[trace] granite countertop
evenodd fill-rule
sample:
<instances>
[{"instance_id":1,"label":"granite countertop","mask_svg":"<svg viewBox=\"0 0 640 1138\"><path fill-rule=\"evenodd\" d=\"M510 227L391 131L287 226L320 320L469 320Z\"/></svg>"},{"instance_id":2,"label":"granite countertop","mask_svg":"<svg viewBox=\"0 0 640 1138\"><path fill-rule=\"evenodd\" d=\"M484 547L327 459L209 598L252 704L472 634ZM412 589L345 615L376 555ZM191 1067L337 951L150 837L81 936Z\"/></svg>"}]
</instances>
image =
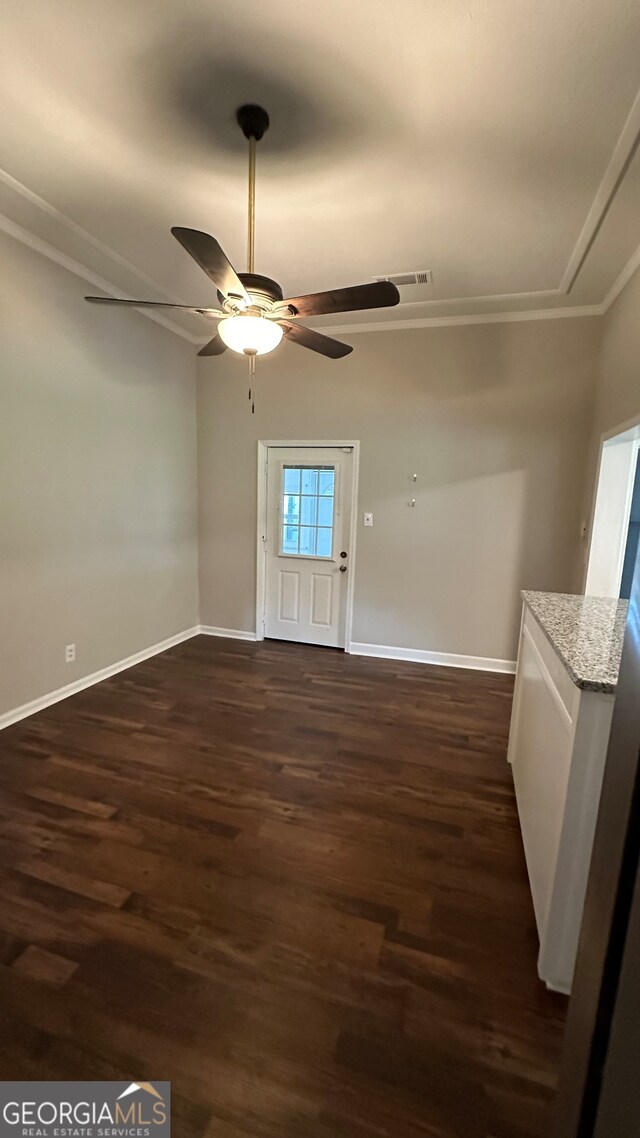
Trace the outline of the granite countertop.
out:
<instances>
[{"instance_id":1,"label":"granite countertop","mask_svg":"<svg viewBox=\"0 0 640 1138\"><path fill-rule=\"evenodd\" d=\"M524 591L521 595L576 685L580 688L592 691L610 693L615 692L621 656L628 602L615 599L579 595Z\"/></svg>"}]
</instances>

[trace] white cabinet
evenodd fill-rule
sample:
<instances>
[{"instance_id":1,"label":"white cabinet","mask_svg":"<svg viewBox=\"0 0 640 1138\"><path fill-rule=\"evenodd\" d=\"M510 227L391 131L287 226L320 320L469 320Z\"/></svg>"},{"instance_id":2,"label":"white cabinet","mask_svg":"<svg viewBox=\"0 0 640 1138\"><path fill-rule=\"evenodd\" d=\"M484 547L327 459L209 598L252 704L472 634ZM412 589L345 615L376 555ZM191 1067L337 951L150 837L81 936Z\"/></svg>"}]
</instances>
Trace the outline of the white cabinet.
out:
<instances>
[{"instance_id":1,"label":"white cabinet","mask_svg":"<svg viewBox=\"0 0 640 1138\"><path fill-rule=\"evenodd\" d=\"M538 972L549 988L569 993L571 987L614 700L614 696L577 687L533 615L525 603L521 632L508 756L512 766L520 822L540 944Z\"/></svg>"}]
</instances>

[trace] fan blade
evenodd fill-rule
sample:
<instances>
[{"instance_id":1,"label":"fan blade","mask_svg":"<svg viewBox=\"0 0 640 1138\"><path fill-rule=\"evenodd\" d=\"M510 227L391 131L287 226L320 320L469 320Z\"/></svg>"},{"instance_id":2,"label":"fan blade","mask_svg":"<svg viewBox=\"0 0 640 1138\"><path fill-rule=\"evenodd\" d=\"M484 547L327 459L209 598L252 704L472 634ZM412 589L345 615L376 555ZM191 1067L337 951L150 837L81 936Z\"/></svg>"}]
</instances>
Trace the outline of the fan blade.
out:
<instances>
[{"instance_id":1,"label":"fan blade","mask_svg":"<svg viewBox=\"0 0 640 1138\"><path fill-rule=\"evenodd\" d=\"M171 232L214 283L221 293L226 297L236 297L247 306L251 305L252 301L216 239L204 232L182 227L173 227Z\"/></svg>"},{"instance_id":2,"label":"fan blade","mask_svg":"<svg viewBox=\"0 0 640 1138\"><path fill-rule=\"evenodd\" d=\"M304 317L390 306L398 304L400 298L398 290L390 281L377 282L312 294L284 300L282 306L293 306L296 310L296 314Z\"/></svg>"},{"instance_id":3,"label":"fan blade","mask_svg":"<svg viewBox=\"0 0 640 1138\"><path fill-rule=\"evenodd\" d=\"M209 308L202 308L189 306L167 302L157 302L114 298L108 297L86 296L85 300L94 303L135 307L156 307L174 309L179 309L188 312L205 316L211 316L222 317L226 314L217 309Z\"/></svg>"},{"instance_id":4,"label":"fan blade","mask_svg":"<svg viewBox=\"0 0 640 1138\"><path fill-rule=\"evenodd\" d=\"M203 346L197 354L204 357L219 355L227 350L227 346L219 335L217 334L213 339Z\"/></svg>"},{"instance_id":5,"label":"fan blade","mask_svg":"<svg viewBox=\"0 0 640 1138\"><path fill-rule=\"evenodd\" d=\"M298 323L294 324L281 320L277 321L283 329L286 337L296 343L333 359L344 357L353 351L352 346L345 344Z\"/></svg>"}]
</instances>

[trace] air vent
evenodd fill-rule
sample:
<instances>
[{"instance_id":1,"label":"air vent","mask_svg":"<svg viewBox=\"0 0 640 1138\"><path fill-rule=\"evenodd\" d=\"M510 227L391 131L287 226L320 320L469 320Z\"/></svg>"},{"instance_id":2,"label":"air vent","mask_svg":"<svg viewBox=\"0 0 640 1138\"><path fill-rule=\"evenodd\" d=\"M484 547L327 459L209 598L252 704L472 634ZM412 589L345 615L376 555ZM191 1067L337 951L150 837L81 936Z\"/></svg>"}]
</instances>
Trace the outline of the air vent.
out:
<instances>
[{"instance_id":1,"label":"air vent","mask_svg":"<svg viewBox=\"0 0 640 1138\"><path fill-rule=\"evenodd\" d=\"M433 277L431 269L422 270L377 276L373 279L377 281L389 281L399 287L404 286L412 286L429 284L433 284Z\"/></svg>"}]
</instances>

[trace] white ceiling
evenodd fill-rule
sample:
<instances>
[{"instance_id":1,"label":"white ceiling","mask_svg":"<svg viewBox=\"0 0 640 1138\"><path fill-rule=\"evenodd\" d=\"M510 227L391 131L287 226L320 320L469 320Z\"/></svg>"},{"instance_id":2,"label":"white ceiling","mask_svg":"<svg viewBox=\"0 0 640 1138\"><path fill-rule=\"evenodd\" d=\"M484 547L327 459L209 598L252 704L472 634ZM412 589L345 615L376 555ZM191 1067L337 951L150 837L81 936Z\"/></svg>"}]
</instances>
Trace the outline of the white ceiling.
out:
<instances>
[{"instance_id":1,"label":"white ceiling","mask_svg":"<svg viewBox=\"0 0 640 1138\"><path fill-rule=\"evenodd\" d=\"M239 270L245 268L246 145L233 120L238 103L263 102L273 123L258 151L257 270L277 278L288 295L365 281L389 272L431 268L434 285L404 291L397 309L323 319L333 327L529 310L601 307L640 245L640 5L634 0L326 0L319 4L249 0L4 0L1 18L0 225L118 294L209 305L211 285L168 232L172 224L201 228L215 235ZM171 315L171 320L199 340L208 338L203 320Z\"/></svg>"}]
</instances>

